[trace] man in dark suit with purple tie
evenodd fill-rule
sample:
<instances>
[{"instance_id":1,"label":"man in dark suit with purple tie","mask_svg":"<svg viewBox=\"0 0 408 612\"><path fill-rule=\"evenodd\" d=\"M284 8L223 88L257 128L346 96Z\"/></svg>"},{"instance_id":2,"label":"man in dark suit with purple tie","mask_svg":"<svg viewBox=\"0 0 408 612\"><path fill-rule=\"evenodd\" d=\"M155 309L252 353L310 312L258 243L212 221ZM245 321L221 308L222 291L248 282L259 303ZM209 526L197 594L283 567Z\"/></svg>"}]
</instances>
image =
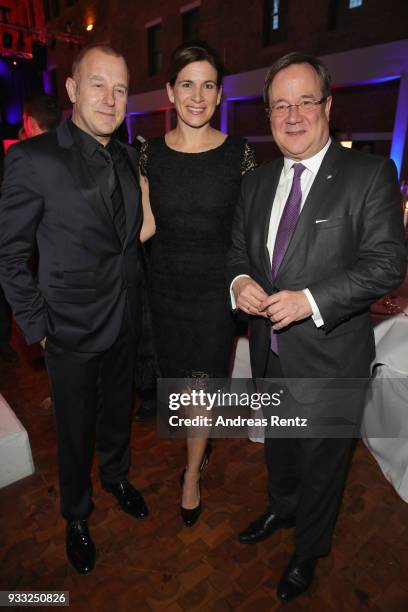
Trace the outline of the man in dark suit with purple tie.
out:
<instances>
[{"instance_id":1,"label":"man in dark suit with purple tie","mask_svg":"<svg viewBox=\"0 0 408 612\"><path fill-rule=\"evenodd\" d=\"M236 306L250 316L250 350L253 375L257 378L302 379L368 379L375 348L369 306L404 280L406 263L400 195L395 165L390 160L343 148L329 139L329 117L332 100L328 70L317 58L298 53L292 53L276 61L266 77L264 96L273 136L284 157L257 169L244 180L233 227L233 243L228 262L228 276ZM268 472L269 508L238 537L243 544L264 540L279 528L294 526L295 551L278 584L278 596L283 602L303 593L312 583L317 559L329 553L350 455L351 437L266 437L265 450ZM304 382L304 387L286 382L293 404L312 416L330 413L333 406ZM343 390L344 407L351 400L357 415L363 408L364 392Z\"/></svg>"},{"instance_id":2,"label":"man in dark suit with purple tie","mask_svg":"<svg viewBox=\"0 0 408 612\"><path fill-rule=\"evenodd\" d=\"M90 473L96 444L102 486L115 496L123 510L138 519L149 514L142 496L127 480L130 462L130 434L135 353L140 335L143 273L140 237L142 214L138 174L138 157L134 149L110 137L125 117L128 88L128 69L123 56L104 44L82 49L73 66L72 77L67 78L67 91L73 106L72 118L63 122L57 129L15 145L7 155L0 207L0 278L19 325L29 343L42 342L51 383L56 418L62 515L67 521L66 551L70 562L79 573L86 574L93 569L97 553L86 524L93 507ZM38 283L31 277L27 264L35 238L39 249Z\"/></svg>"}]
</instances>

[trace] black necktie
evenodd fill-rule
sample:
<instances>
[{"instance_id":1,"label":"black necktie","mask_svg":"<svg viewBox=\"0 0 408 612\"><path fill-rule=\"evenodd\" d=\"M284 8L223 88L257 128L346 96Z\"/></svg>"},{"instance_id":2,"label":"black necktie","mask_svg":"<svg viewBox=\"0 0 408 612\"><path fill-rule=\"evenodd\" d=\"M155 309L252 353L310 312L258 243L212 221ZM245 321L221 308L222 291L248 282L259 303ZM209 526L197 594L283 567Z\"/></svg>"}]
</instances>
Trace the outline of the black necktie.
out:
<instances>
[{"instance_id":1,"label":"black necktie","mask_svg":"<svg viewBox=\"0 0 408 612\"><path fill-rule=\"evenodd\" d=\"M126 219L123 196L121 187L116 168L110 151L102 147L99 150L108 164L108 187L112 205L112 219L122 244L125 242L126 236Z\"/></svg>"}]
</instances>

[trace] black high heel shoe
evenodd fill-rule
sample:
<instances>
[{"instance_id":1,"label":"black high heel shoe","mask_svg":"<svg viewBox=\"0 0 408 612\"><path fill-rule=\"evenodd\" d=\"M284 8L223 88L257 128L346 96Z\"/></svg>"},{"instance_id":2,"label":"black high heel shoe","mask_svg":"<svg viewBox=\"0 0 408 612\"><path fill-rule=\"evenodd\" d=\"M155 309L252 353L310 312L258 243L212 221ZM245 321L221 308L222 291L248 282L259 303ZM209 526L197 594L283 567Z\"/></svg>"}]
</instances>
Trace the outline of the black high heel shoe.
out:
<instances>
[{"instance_id":1,"label":"black high heel shoe","mask_svg":"<svg viewBox=\"0 0 408 612\"><path fill-rule=\"evenodd\" d=\"M196 523L202 510L201 499L199 503L195 508L190 509L184 508L181 504L180 509L180 513L183 521L186 527L192 527ZM186 469L184 469L182 473L180 478L180 482L181 488L183 488ZM200 490L200 483L199 486ZM201 491L200 496L201 498Z\"/></svg>"},{"instance_id":2,"label":"black high heel shoe","mask_svg":"<svg viewBox=\"0 0 408 612\"><path fill-rule=\"evenodd\" d=\"M200 481L198 483L200 495L200 501L198 505L194 508L190 509L184 508L181 504L180 509L180 513L185 526L192 527L197 521L202 510L201 500ZM200 473L204 470L207 465L209 461L209 457L212 449L208 444L200 466L199 471ZM180 479L180 485L183 489L186 468L182 472Z\"/></svg>"}]
</instances>

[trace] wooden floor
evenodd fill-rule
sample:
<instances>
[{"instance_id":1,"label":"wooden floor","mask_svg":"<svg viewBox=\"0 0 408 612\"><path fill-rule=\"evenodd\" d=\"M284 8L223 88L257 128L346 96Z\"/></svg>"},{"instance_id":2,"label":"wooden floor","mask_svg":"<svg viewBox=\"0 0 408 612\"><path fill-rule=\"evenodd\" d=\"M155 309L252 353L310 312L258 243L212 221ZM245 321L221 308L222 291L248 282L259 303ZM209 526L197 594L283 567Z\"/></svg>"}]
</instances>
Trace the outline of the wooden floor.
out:
<instances>
[{"instance_id":1,"label":"wooden floor","mask_svg":"<svg viewBox=\"0 0 408 612\"><path fill-rule=\"evenodd\" d=\"M133 425L132 440L133 460L130 477L133 483L142 490L151 511L148 520L138 521L122 513L111 496L102 491L94 472L95 510L90 520L90 527L98 552L96 569L86 577L77 576L65 560L65 522L60 518L58 506L56 451L52 409L40 406L49 391L44 364L33 366L22 356L19 367L0 363L0 390L28 431L36 469L34 475L0 490L0 590L65 590L70 592L71 610L106 611L248 611L262 612L282 609L275 596L277 581L291 553L293 533L285 531L258 545L244 546L237 541L237 533L266 506L265 475L262 446L246 440L217 440L203 482L202 493L204 508L200 521L191 529L184 528L179 517L179 476L184 464L183 441L156 438L155 423ZM359 443L355 453L338 522L331 556L319 562L316 580L309 593L284 608L289 611L342 612L367 609L386 612L408 612L408 505L400 499L383 477L377 465L363 445Z\"/></svg>"}]
</instances>

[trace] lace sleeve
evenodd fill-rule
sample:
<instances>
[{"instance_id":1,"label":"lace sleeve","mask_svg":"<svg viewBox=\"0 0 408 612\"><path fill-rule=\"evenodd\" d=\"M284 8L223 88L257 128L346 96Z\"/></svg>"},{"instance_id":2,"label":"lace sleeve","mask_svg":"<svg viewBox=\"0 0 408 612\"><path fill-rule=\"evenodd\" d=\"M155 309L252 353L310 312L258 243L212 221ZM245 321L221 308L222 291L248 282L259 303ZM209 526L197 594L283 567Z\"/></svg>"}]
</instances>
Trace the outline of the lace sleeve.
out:
<instances>
[{"instance_id":1,"label":"lace sleeve","mask_svg":"<svg viewBox=\"0 0 408 612\"><path fill-rule=\"evenodd\" d=\"M139 166L140 172L143 176L147 176L148 174L148 143L146 140L142 145L139 154Z\"/></svg>"},{"instance_id":2,"label":"lace sleeve","mask_svg":"<svg viewBox=\"0 0 408 612\"><path fill-rule=\"evenodd\" d=\"M243 158L242 157L241 174L243 175L255 169L257 166L256 158L254 149L250 146L248 142L245 143Z\"/></svg>"}]
</instances>

